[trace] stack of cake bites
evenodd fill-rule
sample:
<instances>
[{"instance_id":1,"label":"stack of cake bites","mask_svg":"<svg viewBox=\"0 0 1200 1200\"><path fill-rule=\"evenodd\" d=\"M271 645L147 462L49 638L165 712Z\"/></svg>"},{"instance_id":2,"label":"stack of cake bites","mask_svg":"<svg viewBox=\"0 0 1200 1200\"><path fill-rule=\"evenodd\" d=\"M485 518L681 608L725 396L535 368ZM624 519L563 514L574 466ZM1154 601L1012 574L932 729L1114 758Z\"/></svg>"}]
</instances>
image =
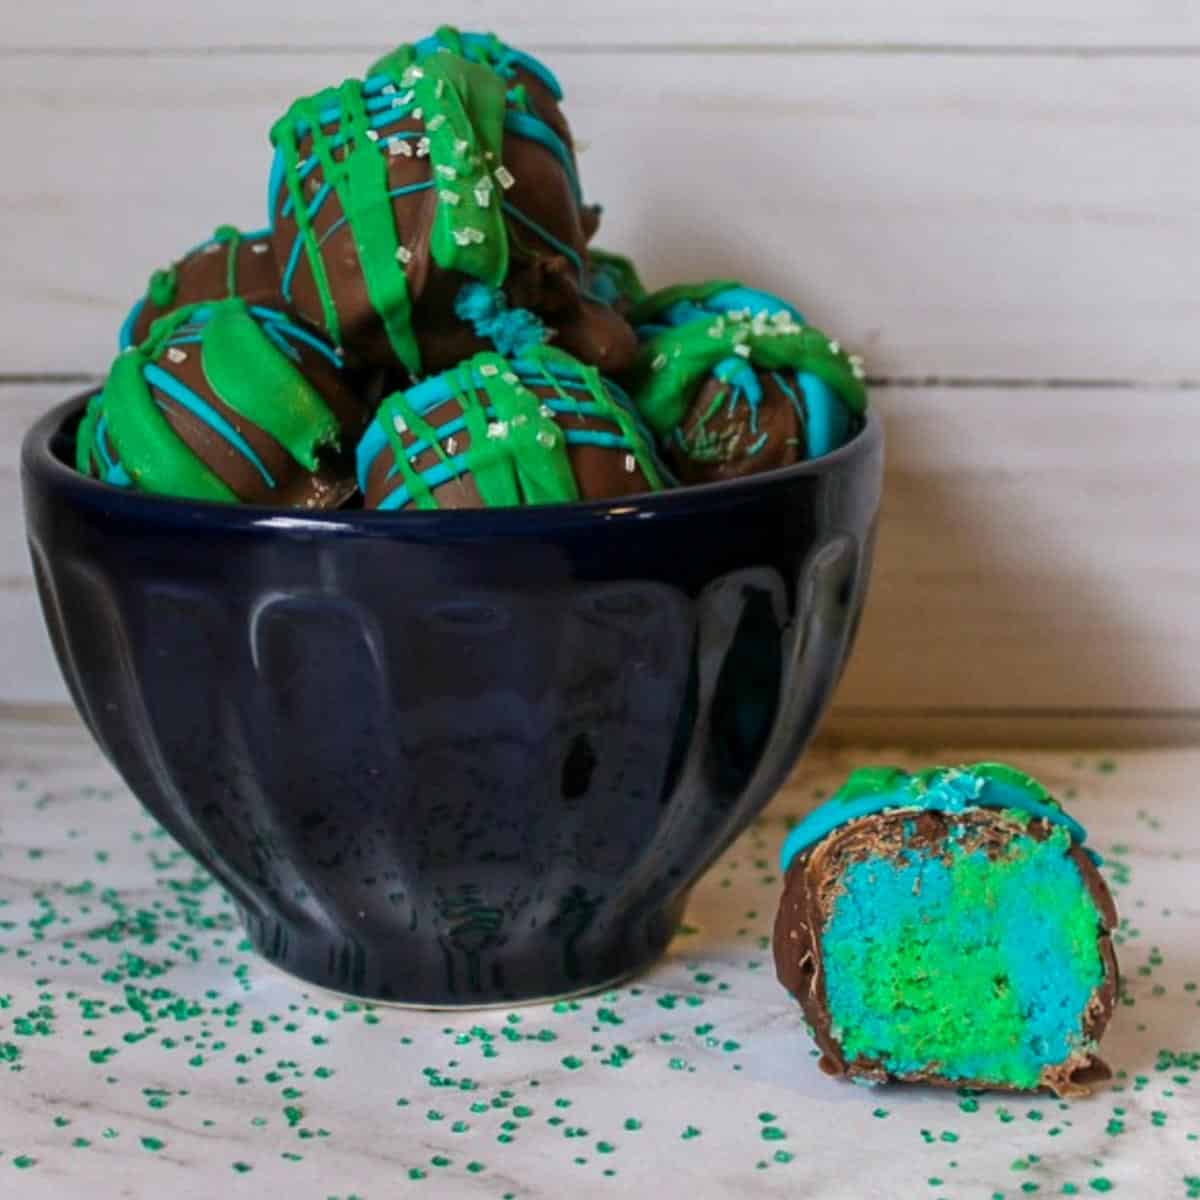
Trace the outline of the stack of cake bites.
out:
<instances>
[{"instance_id":1,"label":"stack of cake bites","mask_svg":"<svg viewBox=\"0 0 1200 1200\"><path fill-rule=\"evenodd\" d=\"M270 131L275 152L268 183L269 227L249 234L226 225L168 269L156 272L120 331L121 350L104 387L90 402L76 437L78 469L111 484L194 500L323 508L359 503L375 509L495 507L605 499L757 473L831 452L858 431L866 405L862 365L778 298L729 280L676 286L648 296L630 260L589 246L600 210L586 203L559 83L545 65L493 37L444 28L428 39L395 49L358 78L296 100Z\"/></svg>"}]
</instances>

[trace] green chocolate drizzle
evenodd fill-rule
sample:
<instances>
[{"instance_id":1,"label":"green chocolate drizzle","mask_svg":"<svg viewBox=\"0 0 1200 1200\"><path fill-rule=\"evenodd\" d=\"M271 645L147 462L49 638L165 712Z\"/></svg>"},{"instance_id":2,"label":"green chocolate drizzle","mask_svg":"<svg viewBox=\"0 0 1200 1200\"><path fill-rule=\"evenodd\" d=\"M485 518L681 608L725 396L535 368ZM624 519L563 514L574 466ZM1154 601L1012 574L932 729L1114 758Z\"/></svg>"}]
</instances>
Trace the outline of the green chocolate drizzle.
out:
<instances>
[{"instance_id":1,"label":"green chocolate drizzle","mask_svg":"<svg viewBox=\"0 0 1200 1200\"><path fill-rule=\"evenodd\" d=\"M178 273L175 265L164 269L156 270L151 276L148 287L147 294L150 301L156 308L166 308L172 304L178 288Z\"/></svg>"},{"instance_id":2,"label":"green chocolate drizzle","mask_svg":"<svg viewBox=\"0 0 1200 1200\"><path fill-rule=\"evenodd\" d=\"M431 257L438 266L496 286L504 279L508 264L508 243L499 190L492 182L492 171L501 165L505 104L505 82L493 71L447 52L418 61L414 47L402 46L375 65L370 74L392 80L400 107L421 115L438 202L430 236ZM311 138L310 152L320 164L323 180L336 194L352 235L371 305L382 321L390 343L399 360L414 374L420 370L420 353L411 326L411 302L405 270L396 254L402 249L389 190L386 139L372 140L362 81L348 80L338 88L298 100L273 128L270 137L282 155L283 173L298 229L320 299L326 332L336 344L343 344L339 318L302 187L300 149L303 138ZM340 114L332 130L321 124L330 109ZM334 157L334 137L344 141L344 154Z\"/></svg>"},{"instance_id":3,"label":"green chocolate drizzle","mask_svg":"<svg viewBox=\"0 0 1200 1200\"><path fill-rule=\"evenodd\" d=\"M97 441L101 416L106 421L108 441L135 489L198 500L233 503L240 497L200 459L174 429L155 400L145 372L159 368L158 363L173 339L185 333L198 337L203 373L214 395L230 409L277 440L298 464L315 471L320 449L337 444L340 424L321 396L290 358L264 334L261 321L242 300L232 299L210 304L185 306L155 321L145 342L120 354L114 363L102 392L92 398L76 435L76 463L81 472L95 475L101 458Z\"/></svg>"},{"instance_id":4,"label":"green chocolate drizzle","mask_svg":"<svg viewBox=\"0 0 1200 1200\"><path fill-rule=\"evenodd\" d=\"M214 305L211 318L204 327L201 342L203 371L210 386L223 403L277 440L296 461L312 472L318 468L317 451L337 443L340 424L321 396L287 356L279 352L242 304Z\"/></svg>"},{"instance_id":5,"label":"green chocolate drizzle","mask_svg":"<svg viewBox=\"0 0 1200 1200\"><path fill-rule=\"evenodd\" d=\"M723 314L665 329L644 342L635 370L633 396L640 413L660 437L670 434L683 419L696 389L720 362L736 354L758 370L790 370L809 373L828 385L854 415L861 415L866 409L866 393L860 370L839 345L813 326L801 326L786 311L772 315ZM693 287L668 289L674 300L695 299ZM651 297L657 308L664 292ZM641 319L641 313L634 313L635 324Z\"/></svg>"},{"instance_id":6,"label":"green chocolate drizzle","mask_svg":"<svg viewBox=\"0 0 1200 1200\"><path fill-rule=\"evenodd\" d=\"M226 288L228 297L233 297L237 295L237 263L242 234L236 227L229 225L224 225L217 228L214 234L214 240L228 245L226 257Z\"/></svg>"},{"instance_id":7,"label":"green chocolate drizzle","mask_svg":"<svg viewBox=\"0 0 1200 1200\"><path fill-rule=\"evenodd\" d=\"M244 234L231 224L217 227L209 244L213 242L227 245L226 258L226 293L229 298L237 295L237 256ZM151 275L146 295L152 305L160 309L166 309L174 303L178 290L178 264L158 270ZM204 247L199 247L191 253L201 252Z\"/></svg>"},{"instance_id":8,"label":"green chocolate drizzle","mask_svg":"<svg viewBox=\"0 0 1200 1200\"><path fill-rule=\"evenodd\" d=\"M143 375L143 367L158 354L146 354L145 347L125 352L115 360L103 390L101 404L107 420L111 442L134 485L139 490L183 496L191 499L235 503L239 499L231 488L200 460L174 430L154 400L150 388ZM171 323L176 314L164 320Z\"/></svg>"},{"instance_id":9,"label":"green chocolate drizzle","mask_svg":"<svg viewBox=\"0 0 1200 1200\"><path fill-rule=\"evenodd\" d=\"M520 359L512 361L495 352L483 352L436 379L385 400L374 421L391 448L393 461L415 508L438 508L434 490L446 479L469 473L486 507L563 503L579 499L579 492L569 454L569 436L528 383L552 388L562 400L573 405L578 399L563 388L555 369L581 386L587 401L619 428L622 441L655 491L665 486L646 438L633 415L614 399L597 370L552 347L535 345L523 351ZM448 402L458 402L471 443L457 464L444 450L438 431L427 417L431 410ZM433 484L409 461L413 448L406 446L396 427L396 418L435 453L445 470ZM360 449L360 481L365 489L365 474L382 441L377 433L364 441L368 461ZM436 389L432 403L423 402L419 393Z\"/></svg>"},{"instance_id":10,"label":"green chocolate drizzle","mask_svg":"<svg viewBox=\"0 0 1200 1200\"><path fill-rule=\"evenodd\" d=\"M724 292L742 287L740 281L728 280L709 280L704 282L676 284L656 291L648 296L643 294L630 316L631 323L638 326L650 323L662 312L682 301L691 301L699 305Z\"/></svg>"}]
</instances>

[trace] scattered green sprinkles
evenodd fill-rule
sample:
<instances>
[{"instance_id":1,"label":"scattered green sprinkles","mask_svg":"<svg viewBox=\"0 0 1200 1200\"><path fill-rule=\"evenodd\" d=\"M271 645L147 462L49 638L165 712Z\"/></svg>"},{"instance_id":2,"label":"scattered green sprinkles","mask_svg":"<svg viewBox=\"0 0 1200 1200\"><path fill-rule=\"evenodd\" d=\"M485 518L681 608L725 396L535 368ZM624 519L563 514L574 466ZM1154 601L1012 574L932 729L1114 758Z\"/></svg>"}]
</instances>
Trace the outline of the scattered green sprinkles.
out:
<instances>
[{"instance_id":1,"label":"scattered green sprinkles","mask_svg":"<svg viewBox=\"0 0 1200 1200\"><path fill-rule=\"evenodd\" d=\"M996 1196L1125 1193L1131 1166L1153 1161L1184 1164L1171 1177L1174 1194L1200 1200L1200 1173L1191 1168L1200 1131L1200 1049L1188 1035L1200 996L1188 943L1187 904L1158 893L1158 874L1147 861L1171 865L1187 809L1158 797L1139 810L1117 792L1133 775L1090 755L1073 768L1057 757L1119 893L1126 1029L1112 1089L1087 1102L989 1094L854 1090L822 1079L800 1020L772 978L769 936L779 891L773 860L789 816L773 809L737 842L696 890L695 912L668 958L640 981L595 996L506 1011L422 1014L336 997L285 979L254 956L229 897L143 815L99 761L67 778L42 770L18 786L9 762L26 761L37 746L0 757L0 1070L22 1075L0 1094L0 1165L76 1181L96 1177L100 1153L134 1149L148 1177L215 1151L215 1169L254 1178L227 1190L303 1185L327 1200L370 1200L381 1187L365 1143L366 1113L385 1117L403 1186L431 1197L469 1186L514 1200L524 1195L530 1165L573 1172L582 1193L628 1176L627 1166L712 1161L732 1174L780 1173L777 1186L822 1150L810 1146L815 1089L837 1088L837 1139L867 1145L873 1119L912 1151L862 1159L854 1168L895 1193L951 1200L968 1172ZM54 1096L24 1124L10 1096ZM603 1079L620 1085L627 1102L614 1110L599 1101ZM804 801L836 781L827 771L799 794ZM97 1090L112 1106L89 1108Z\"/></svg>"}]
</instances>

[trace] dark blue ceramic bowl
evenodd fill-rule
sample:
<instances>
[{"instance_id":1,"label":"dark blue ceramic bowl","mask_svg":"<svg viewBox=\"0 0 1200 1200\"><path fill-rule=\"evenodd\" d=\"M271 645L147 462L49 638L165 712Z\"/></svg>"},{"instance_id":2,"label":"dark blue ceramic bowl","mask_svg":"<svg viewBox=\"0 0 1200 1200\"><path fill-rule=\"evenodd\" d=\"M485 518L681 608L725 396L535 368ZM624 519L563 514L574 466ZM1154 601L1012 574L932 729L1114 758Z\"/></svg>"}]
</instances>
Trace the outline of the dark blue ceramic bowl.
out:
<instances>
[{"instance_id":1,"label":"dark blue ceramic bowl","mask_svg":"<svg viewBox=\"0 0 1200 1200\"><path fill-rule=\"evenodd\" d=\"M96 740L149 811L231 892L257 949L288 972L336 990L421 1006L525 1001L596 988L645 966L667 947L693 884L781 786L817 723L849 653L866 588L881 483L882 437L877 418L836 454L761 477L623 501L516 510L420 513L306 512L185 502L120 490L79 476L71 466L79 397L45 416L25 438L22 468L29 541L45 618L73 699Z\"/></svg>"}]
</instances>

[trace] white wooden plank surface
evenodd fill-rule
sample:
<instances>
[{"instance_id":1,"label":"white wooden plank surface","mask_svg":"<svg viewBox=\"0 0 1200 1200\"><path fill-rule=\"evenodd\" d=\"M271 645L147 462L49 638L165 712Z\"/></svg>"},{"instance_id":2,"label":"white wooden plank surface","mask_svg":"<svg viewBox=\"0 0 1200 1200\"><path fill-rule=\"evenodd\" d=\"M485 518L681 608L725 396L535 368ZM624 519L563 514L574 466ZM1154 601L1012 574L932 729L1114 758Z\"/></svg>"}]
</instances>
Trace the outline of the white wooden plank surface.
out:
<instances>
[{"instance_id":1,"label":"white wooden plank surface","mask_svg":"<svg viewBox=\"0 0 1200 1200\"><path fill-rule=\"evenodd\" d=\"M1200 414L1196 394L1155 390L887 388L876 394L888 422L889 456L886 496L872 596L856 657L839 696L839 706L858 732L873 724L885 737L892 718L962 712L1011 714L1025 710L1076 715L1083 710L1200 711L1200 622L1200 558ZM0 387L0 651L0 702L46 702L64 698L32 599L15 486L15 438L34 416L64 395L63 386Z\"/></svg>"},{"instance_id":2,"label":"white wooden plank surface","mask_svg":"<svg viewBox=\"0 0 1200 1200\"><path fill-rule=\"evenodd\" d=\"M0 47L125 47L268 46L317 47L372 46L424 35L439 22L450 21L464 28L492 28L514 43L531 46L622 46L686 42L699 45L860 44L1008 46L1174 46L1200 42L1200 17L1192 0L1006 0L917 0L903 5L890 0L846 0L836 5L809 0L760 0L752 5L719 0L691 0L684 13L673 0L628 0L566 5L553 0L462 0L449 6L398 7L393 13L372 0L343 0L335 5L319 0L263 0L251 5L225 0L171 6L159 0L126 0L102 5L93 0L56 0L38 5L14 5L0 33Z\"/></svg>"},{"instance_id":3,"label":"white wooden plank surface","mask_svg":"<svg viewBox=\"0 0 1200 1200\"><path fill-rule=\"evenodd\" d=\"M579 134L591 143L583 164L590 191L609 208L603 243L634 252L654 284L713 273L739 275L795 296L812 319L864 350L873 373L900 377L1107 378L1165 382L1200 377L1200 157L1193 152L1200 119L1200 74L1189 60L720 55L704 63L684 55L586 56L567 53L555 60L573 88L572 114ZM9 163L0 202L9 237L0 242L0 373L96 371L107 362L121 315L152 269L224 222L263 222L268 124L293 96L363 67L362 54L159 58L10 59L4 63L7 98L0 120Z\"/></svg>"}]
</instances>

